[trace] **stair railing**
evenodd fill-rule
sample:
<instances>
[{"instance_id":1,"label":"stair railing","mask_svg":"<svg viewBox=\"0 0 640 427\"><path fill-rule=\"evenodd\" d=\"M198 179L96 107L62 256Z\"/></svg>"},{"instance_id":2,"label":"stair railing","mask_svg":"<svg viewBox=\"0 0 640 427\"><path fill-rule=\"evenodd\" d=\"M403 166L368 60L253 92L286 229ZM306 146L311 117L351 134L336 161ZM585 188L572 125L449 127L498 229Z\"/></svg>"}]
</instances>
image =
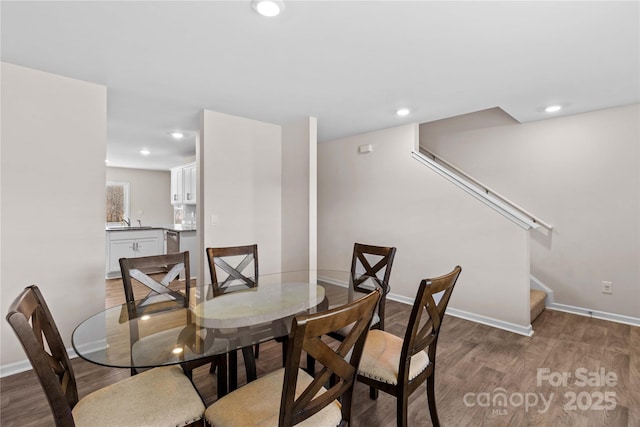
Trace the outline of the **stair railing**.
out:
<instances>
[{"instance_id":1,"label":"stair railing","mask_svg":"<svg viewBox=\"0 0 640 427\"><path fill-rule=\"evenodd\" d=\"M465 191L519 225L524 228L532 228L536 229L541 226L549 231L554 227L542 220L487 186L467 174L455 166L431 152L423 147L420 147L420 152L413 151L412 155L414 158L438 173Z\"/></svg>"}]
</instances>

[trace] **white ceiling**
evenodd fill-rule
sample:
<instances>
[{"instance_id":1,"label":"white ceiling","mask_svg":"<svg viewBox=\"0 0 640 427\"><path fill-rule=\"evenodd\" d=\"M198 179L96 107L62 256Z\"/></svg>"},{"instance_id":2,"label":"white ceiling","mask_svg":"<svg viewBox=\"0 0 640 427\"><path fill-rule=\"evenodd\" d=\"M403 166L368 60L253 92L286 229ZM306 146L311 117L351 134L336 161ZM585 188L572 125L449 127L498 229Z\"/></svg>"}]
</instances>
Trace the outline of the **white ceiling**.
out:
<instances>
[{"instance_id":1,"label":"white ceiling","mask_svg":"<svg viewBox=\"0 0 640 427\"><path fill-rule=\"evenodd\" d=\"M104 85L108 87L108 159L111 166L165 169L189 161L195 154L195 134L199 128L199 111L207 109L284 125L306 116L318 117L319 142L410 122L425 122L498 106L521 122L549 118L542 108L556 102L566 107L552 117L640 102L640 10L638 1L551 2L287 1L285 13L275 18L262 18L251 9L249 0L180 2L156 1L134 2L13 2L1 1L1 60ZM167 133L175 128L190 132L188 139L174 142ZM398 107L411 107L412 114L402 119L393 114ZM153 151L147 158L138 153L143 147Z\"/></svg>"}]
</instances>

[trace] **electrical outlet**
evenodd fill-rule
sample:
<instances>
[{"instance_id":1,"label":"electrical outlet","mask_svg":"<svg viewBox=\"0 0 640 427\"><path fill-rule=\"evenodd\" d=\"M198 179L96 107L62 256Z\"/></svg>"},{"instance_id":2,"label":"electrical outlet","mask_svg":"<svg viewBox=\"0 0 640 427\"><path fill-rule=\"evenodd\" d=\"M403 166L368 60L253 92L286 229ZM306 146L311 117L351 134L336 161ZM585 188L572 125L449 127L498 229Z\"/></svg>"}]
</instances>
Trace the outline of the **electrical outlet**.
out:
<instances>
[{"instance_id":1,"label":"electrical outlet","mask_svg":"<svg viewBox=\"0 0 640 427\"><path fill-rule=\"evenodd\" d=\"M608 281L602 281L602 293L608 294L612 294L613 292L612 286L612 282Z\"/></svg>"}]
</instances>

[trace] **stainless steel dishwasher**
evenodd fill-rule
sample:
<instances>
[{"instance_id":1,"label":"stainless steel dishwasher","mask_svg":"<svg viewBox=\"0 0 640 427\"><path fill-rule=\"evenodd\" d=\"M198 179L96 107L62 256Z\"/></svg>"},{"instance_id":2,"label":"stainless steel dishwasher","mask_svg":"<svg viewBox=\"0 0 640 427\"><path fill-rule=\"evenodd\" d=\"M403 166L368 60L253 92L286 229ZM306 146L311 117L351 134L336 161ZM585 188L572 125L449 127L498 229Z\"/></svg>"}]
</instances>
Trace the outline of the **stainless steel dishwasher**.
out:
<instances>
[{"instance_id":1,"label":"stainless steel dishwasher","mask_svg":"<svg viewBox=\"0 0 640 427\"><path fill-rule=\"evenodd\" d=\"M166 253L180 253L180 232L174 231L166 230Z\"/></svg>"}]
</instances>

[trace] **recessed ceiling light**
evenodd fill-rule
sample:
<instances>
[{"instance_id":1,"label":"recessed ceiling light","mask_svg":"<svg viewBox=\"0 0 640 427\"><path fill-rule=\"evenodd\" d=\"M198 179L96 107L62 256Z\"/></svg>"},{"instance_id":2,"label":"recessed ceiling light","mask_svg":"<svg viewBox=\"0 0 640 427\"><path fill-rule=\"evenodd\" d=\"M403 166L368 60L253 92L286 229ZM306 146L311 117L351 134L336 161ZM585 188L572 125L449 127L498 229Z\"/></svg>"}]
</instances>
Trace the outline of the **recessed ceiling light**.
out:
<instances>
[{"instance_id":1,"label":"recessed ceiling light","mask_svg":"<svg viewBox=\"0 0 640 427\"><path fill-rule=\"evenodd\" d=\"M183 349L179 347L177 347L172 350L172 352L175 354L179 354L183 352Z\"/></svg>"},{"instance_id":2,"label":"recessed ceiling light","mask_svg":"<svg viewBox=\"0 0 640 427\"><path fill-rule=\"evenodd\" d=\"M150 151L146 149L142 149L144 150L140 150L140 154L145 155L143 156L147 156L150 155Z\"/></svg>"},{"instance_id":3,"label":"recessed ceiling light","mask_svg":"<svg viewBox=\"0 0 640 427\"><path fill-rule=\"evenodd\" d=\"M251 5L254 10L263 16L269 17L273 17L278 15L284 10L285 6L283 1L277 0L252 0Z\"/></svg>"},{"instance_id":4,"label":"recessed ceiling light","mask_svg":"<svg viewBox=\"0 0 640 427\"><path fill-rule=\"evenodd\" d=\"M408 108L401 108L396 111L396 114L399 116L405 116L409 115L410 111Z\"/></svg>"},{"instance_id":5,"label":"recessed ceiling light","mask_svg":"<svg viewBox=\"0 0 640 427\"><path fill-rule=\"evenodd\" d=\"M562 108L562 106L560 105L552 105L545 108L545 112L550 113L552 113L560 111Z\"/></svg>"},{"instance_id":6,"label":"recessed ceiling light","mask_svg":"<svg viewBox=\"0 0 640 427\"><path fill-rule=\"evenodd\" d=\"M170 136L171 136L175 139L181 139L185 136L184 135L182 132L176 131L172 131L174 132L170 132Z\"/></svg>"}]
</instances>

